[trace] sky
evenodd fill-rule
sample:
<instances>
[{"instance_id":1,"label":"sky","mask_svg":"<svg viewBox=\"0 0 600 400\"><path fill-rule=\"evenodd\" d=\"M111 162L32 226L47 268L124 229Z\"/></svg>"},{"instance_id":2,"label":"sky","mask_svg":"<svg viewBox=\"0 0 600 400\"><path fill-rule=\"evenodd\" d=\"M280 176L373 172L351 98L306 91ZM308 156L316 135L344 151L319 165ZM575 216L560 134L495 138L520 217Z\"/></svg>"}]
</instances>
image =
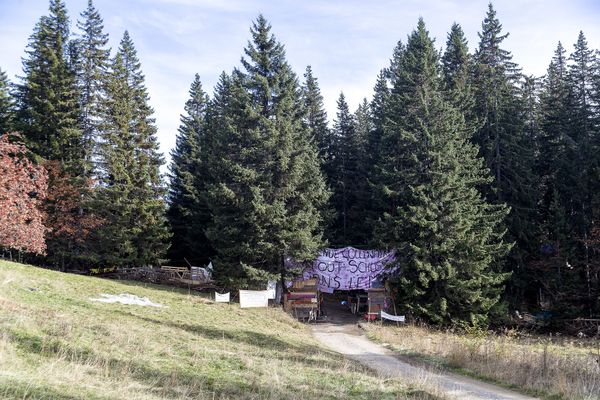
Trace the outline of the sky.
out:
<instances>
[{"instance_id":1,"label":"sky","mask_svg":"<svg viewBox=\"0 0 600 400\"><path fill-rule=\"evenodd\" d=\"M221 72L239 66L243 50L250 37L249 29L253 20L261 13L271 22L273 33L285 46L289 63L301 78L307 65L311 65L320 85L330 121L335 117L338 94L343 91L351 107L355 109L364 97L370 98L378 72L387 65L397 42L406 38L422 16L438 48L442 49L452 22L460 23L469 41L471 52L477 47L479 30L487 9L487 0L180 0L93 0L103 19L114 54L124 31L128 30L136 46L155 113L161 150L167 157L174 144L180 117L195 73L199 73L205 90L211 94ZM540 76L544 74L558 41L562 41L569 54L580 30L584 32L591 48L600 48L600 0L497 0L493 3L505 31L511 34L503 43L526 74ZM0 0L0 66L14 82L22 72L21 61L30 35L40 16L47 14L48 0ZM65 0L75 33L75 22L86 7L88 0Z\"/></svg>"}]
</instances>

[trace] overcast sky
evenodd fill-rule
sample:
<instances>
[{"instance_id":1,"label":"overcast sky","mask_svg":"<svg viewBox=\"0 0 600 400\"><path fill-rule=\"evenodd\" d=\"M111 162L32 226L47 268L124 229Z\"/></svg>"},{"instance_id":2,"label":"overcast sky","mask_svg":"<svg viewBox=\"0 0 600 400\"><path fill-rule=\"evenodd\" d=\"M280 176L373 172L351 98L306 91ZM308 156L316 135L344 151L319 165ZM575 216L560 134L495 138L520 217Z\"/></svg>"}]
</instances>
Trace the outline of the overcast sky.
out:
<instances>
[{"instance_id":1,"label":"overcast sky","mask_svg":"<svg viewBox=\"0 0 600 400\"><path fill-rule=\"evenodd\" d=\"M335 117L335 103L340 91L344 92L351 106L355 108L363 97L370 98L378 71L387 65L397 40L405 40L421 15L440 49L444 45L447 32L454 21L461 24L467 36L471 50L477 46L479 29L487 8L487 1L475 0L277 0L95 0L95 5L103 17L113 50L117 48L124 30L128 29L137 48L154 108L162 151L167 155L174 144L177 127L194 73L199 73L206 90L210 93L222 70L230 71L237 66L248 39L251 21L261 12L272 23L274 33L286 48L288 59L298 75L302 74L309 63L320 82L330 120ZM600 48L600 0L502 0L493 3L505 31L511 34L504 44L527 74L543 75L559 39L570 52L580 30L584 30L591 48ZM48 0L0 0L0 68L7 71L12 81L21 73L21 58L34 25L41 15L47 14ZM86 6L88 0L66 0L72 25Z\"/></svg>"}]
</instances>

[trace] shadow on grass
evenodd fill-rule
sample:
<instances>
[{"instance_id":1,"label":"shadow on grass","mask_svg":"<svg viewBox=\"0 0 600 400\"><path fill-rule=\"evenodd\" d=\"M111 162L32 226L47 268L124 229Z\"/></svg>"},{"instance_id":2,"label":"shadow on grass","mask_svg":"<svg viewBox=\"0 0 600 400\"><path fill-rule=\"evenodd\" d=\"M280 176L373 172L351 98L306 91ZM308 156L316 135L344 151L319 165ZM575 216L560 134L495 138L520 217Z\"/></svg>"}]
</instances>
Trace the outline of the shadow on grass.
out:
<instances>
[{"instance_id":1,"label":"shadow on grass","mask_svg":"<svg viewBox=\"0 0 600 400\"><path fill-rule=\"evenodd\" d=\"M243 343L263 349L273 350L270 354L262 355L257 355L263 358L276 358L282 360L289 360L311 366L330 368L335 368L339 366L335 361L344 358L338 354L327 350L307 345L298 345L280 339L275 336L253 331L245 330L233 331L225 329L219 329L196 324L191 324L160 320L120 310L113 311L126 317L130 317L154 324L167 326L175 329L179 329L212 340L227 340ZM318 354L323 354L335 360L327 360L317 357Z\"/></svg>"},{"instance_id":2,"label":"shadow on grass","mask_svg":"<svg viewBox=\"0 0 600 400\"><path fill-rule=\"evenodd\" d=\"M245 330L233 331L226 329L215 328L198 324L193 324L162 320L136 314L131 312L119 310L113 311L127 317L132 317L147 322L182 330L190 333L199 335L205 338L215 340L224 339L242 342L251 345L278 351L285 350L292 350L302 352L314 351L314 348L308 345L296 345L280 339L274 336L254 331Z\"/></svg>"},{"instance_id":3,"label":"shadow on grass","mask_svg":"<svg viewBox=\"0 0 600 400\"><path fill-rule=\"evenodd\" d=\"M368 399L391 399L402 398L403 392L396 393L371 387L365 388L352 387L347 394L342 390L333 390L315 380L308 390L305 383L299 383L299 387L295 387L289 383L278 383L277 387L268 383L258 382L254 376L246 377L240 374L247 367L239 365L237 371L232 363L208 371L192 370L189 365L173 366L172 364L153 366L134 360L123 360L99 354L90 349L76 347L52 338L46 338L21 332L9 332L9 339L22 351L50 358L59 358L70 362L98 366L98 370L103 372L102 379L111 378L116 381L121 381L127 376L145 386L144 392L165 398L251 399L337 399L341 395L345 398ZM14 398L72 400L95 399L104 399L93 395L82 397L62 393L59 389L33 386L24 386L19 382L7 384L0 383L0 394L13 395ZM405 396L409 399L428 399L417 392ZM260 380L268 382L271 378L258 375ZM336 387L341 382L333 382L329 386Z\"/></svg>"}]
</instances>

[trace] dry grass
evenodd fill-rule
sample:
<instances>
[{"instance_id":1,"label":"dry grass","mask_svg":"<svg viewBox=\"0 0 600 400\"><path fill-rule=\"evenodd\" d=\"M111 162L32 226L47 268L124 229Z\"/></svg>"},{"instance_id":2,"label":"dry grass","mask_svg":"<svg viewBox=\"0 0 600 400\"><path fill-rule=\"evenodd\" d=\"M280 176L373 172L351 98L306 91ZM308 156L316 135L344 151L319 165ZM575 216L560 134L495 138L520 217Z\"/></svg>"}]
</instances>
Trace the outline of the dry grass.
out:
<instances>
[{"instance_id":1,"label":"dry grass","mask_svg":"<svg viewBox=\"0 0 600 400\"><path fill-rule=\"evenodd\" d=\"M242 310L236 305L216 304L202 297L171 288L64 274L0 260L0 399L57 399L61 400L116 399L270 399L433 399L428 393L395 380L383 380L370 371L320 347L307 328L277 309L256 309ZM103 293L131 293L168 306L168 308L155 308L93 302L89 300Z\"/></svg>"},{"instance_id":2,"label":"dry grass","mask_svg":"<svg viewBox=\"0 0 600 400\"><path fill-rule=\"evenodd\" d=\"M509 385L542 395L546 398L574 400L578 399L585 400L600 399L600 365L595 341L534 336L525 336L512 332L502 335L489 334L477 335L460 335L452 333L435 331L413 326L380 326L376 324L366 324L365 328L371 338L387 344L395 350L424 361Z\"/></svg>"}]
</instances>

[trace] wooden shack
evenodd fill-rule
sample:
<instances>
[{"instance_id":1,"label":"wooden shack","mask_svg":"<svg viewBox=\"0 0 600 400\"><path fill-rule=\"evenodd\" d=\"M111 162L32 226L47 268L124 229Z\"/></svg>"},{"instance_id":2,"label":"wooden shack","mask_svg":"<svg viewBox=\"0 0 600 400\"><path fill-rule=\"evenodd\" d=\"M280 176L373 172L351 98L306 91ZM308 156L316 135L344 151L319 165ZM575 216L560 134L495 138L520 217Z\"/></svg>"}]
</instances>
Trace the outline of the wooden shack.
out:
<instances>
[{"instance_id":1,"label":"wooden shack","mask_svg":"<svg viewBox=\"0 0 600 400\"><path fill-rule=\"evenodd\" d=\"M292 315L296 318L307 321L315 321L320 313L320 293L318 289L318 282L316 278L312 279L296 281L290 289L290 291L284 295L284 310Z\"/></svg>"},{"instance_id":2,"label":"wooden shack","mask_svg":"<svg viewBox=\"0 0 600 400\"><path fill-rule=\"evenodd\" d=\"M370 321L381 317L381 311L385 311L385 304L387 296L386 289L382 287L383 288L371 288L367 290L368 301L367 299L368 307L367 312L364 318Z\"/></svg>"}]
</instances>

